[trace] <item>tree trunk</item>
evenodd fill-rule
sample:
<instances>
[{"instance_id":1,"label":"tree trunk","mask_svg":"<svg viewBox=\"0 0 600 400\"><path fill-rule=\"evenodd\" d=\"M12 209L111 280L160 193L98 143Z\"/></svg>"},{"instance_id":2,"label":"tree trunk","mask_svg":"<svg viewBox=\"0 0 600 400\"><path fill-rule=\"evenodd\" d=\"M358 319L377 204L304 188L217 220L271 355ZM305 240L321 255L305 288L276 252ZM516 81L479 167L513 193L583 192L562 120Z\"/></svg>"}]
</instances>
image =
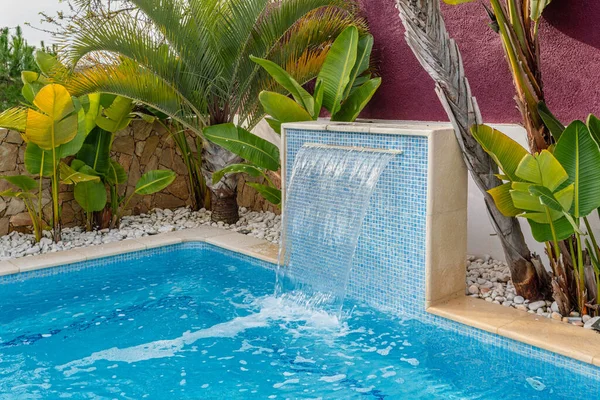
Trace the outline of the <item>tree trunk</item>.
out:
<instances>
[{"instance_id":1,"label":"tree trunk","mask_svg":"<svg viewBox=\"0 0 600 400\"><path fill-rule=\"evenodd\" d=\"M216 222L221 221L227 224L235 224L239 219L239 215L237 201L237 191L232 194L223 195L219 193L211 192L211 200L212 220Z\"/></svg>"},{"instance_id":2,"label":"tree trunk","mask_svg":"<svg viewBox=\"0 0 600 400\"><path fill-rule=\"evenodd\" d=\"M471 135L470 127L475 124L481 124L482 120L476 100L471 94L469 83L465 76L460 52L454 40L449 37L441 12L439 0L396 0L401 19L406 29L406 40L416 57L435 82L437 94L454 127L456 136L462 151L465 163L479 189L484 193L486 208L492 224L502 244L513 282L518 294L529 299L536 299L545 295L548 289L549 279L542 267L537 268L532 261L536 256L531 254L525 242L518 219L507 217L500 213L487 191L502 183L495 175L499 173L497 166Z\"/></svg>"},{"instance_id":3,"label":"tree trunk","mask_svg":"<svg viewBox=\"0 0 600 400\"><path fill-rule=\"evenodd\" d=\"M236 223L239 219L237 200L237 174L231 174L224 176L218 183L213 183L212 174L232 164L239 163L243 161L240 157L211 142L204 140L202 151L202 173L204 177L211 196L212 219L215 222L223 222L227 224L231 224Z\"/></svg>"}]
</instances>

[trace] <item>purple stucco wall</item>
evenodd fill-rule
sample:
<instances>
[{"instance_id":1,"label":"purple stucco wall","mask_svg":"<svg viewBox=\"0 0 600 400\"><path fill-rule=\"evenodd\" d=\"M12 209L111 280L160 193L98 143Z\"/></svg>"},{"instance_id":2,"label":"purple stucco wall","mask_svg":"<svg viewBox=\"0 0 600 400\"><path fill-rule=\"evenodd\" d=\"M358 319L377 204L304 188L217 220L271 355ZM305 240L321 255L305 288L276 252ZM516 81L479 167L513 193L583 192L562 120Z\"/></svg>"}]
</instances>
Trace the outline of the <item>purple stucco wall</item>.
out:
<instances>
[{"instance_id":1,"label":"purple stucco wall","mask_svg":"<svg viewBox=\"0 0 600 400\"><path fill-rule=\"evenodd\" d=\"M546 11L540 33L544 81L547 101L551 109L565 122L579 118L585 118L590 112L600 115L600 0L554 0ZM432 81L420 66L404 41L404 31L395 6L395 0L361 0L362 9L369 21L375 40L375 56L380 60L380 72L384 80L383 85L364 116L372 118L415 120L448 120L435 95ZM443 11L448 29L459 44L465 65L465 70L486 122L520 122L520 117L513 100L514 90L499 38L487 25L488 18L480 4L474 3L453 7L443 5Z\"/></svg>"}]
</instances>

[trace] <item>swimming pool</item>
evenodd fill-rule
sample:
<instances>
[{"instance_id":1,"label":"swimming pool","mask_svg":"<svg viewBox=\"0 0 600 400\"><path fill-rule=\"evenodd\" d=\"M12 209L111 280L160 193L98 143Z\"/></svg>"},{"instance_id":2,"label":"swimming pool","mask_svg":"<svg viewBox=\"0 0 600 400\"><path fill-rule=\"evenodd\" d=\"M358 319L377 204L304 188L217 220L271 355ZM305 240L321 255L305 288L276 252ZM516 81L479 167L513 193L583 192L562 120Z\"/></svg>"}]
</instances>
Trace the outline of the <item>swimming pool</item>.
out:
<instances>
[{"instance_id":1,"label":"swimming pool","mask_svg":"<svg viewBox=\"0 0 600 400\"><path fill-rule=\"evenodd\" d=\"M362 305L346 303L346 309L353 312L341 322L326 314L308 311L273 297L275 274L268 264L207 245L198 243L179 245L10 277L0 278L0 399L114 398L125 399L268 399L523 399L598 398L600 380L500 348L423 321L398 318Z\"/></svg>"}]
</instances>

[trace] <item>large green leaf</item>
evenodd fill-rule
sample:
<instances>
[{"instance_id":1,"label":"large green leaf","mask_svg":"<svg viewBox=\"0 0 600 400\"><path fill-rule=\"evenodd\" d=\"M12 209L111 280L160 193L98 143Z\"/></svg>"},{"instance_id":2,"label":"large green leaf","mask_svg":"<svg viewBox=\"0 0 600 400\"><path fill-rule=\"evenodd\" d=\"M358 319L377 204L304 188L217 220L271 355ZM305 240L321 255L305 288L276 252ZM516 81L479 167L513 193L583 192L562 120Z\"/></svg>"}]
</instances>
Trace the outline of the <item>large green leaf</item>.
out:
<instances>
[{"instance_id":1,"label":"large green leaf","mask_svg":"<svg viewBox=\"0 0 600 400\"><path fill-rule=\"evenodd\" d=\"M265 176L265 172L259 168L255 166L247 164L234 164L214 173L212 177L215 184L219 182L225 175L233 173L245 173L253 177L258 177Z\"/></svg>"},{"instance_id":2,"label":"large green leaf","mask_svg":"<svg viewBox=\"0 0 600 400\"><path fill-rule=\"evenodd\" d=\"M38 110L29 109L27 116L27 123L25 135L28 140L45 150L51 150L74 139L78 132L78 117L73 102L69 93L63 86L56 84L50 84L41 89L35 98L34 103Z\"/></svg>"},{"instance_id":3,"label":"large green leaf","mask_svg":"<svg viewBox=\"0 0 600 400\"><path fill-rule=\"evenodd\" d=\"M96 182L100 182L99 176L92 174L83 172L75 170L63 162L59 164L60 177L61 183L66 184L79 184L83 182L89 182L91 181Z\"/></svg>"},{"instance_id":4,"label":"large green leaf","mask_svg":"<svg viewBox=\"0 0 600 400\"><path fill-rule=\"evenodd\" d=\"M511 192L512 186L510 182L501 185L488 191L488 192L492 197L499 211L504 215L510 217L515 217L523 212L523 210L516 207L515 206L511 196Z\"/></svg>"},{"instance_id":5,"label":"large green leaf","mask_svg":"<svg viewBox=\"0 0 600 400\"><path fill-rule=\"evenodd\" d=\"M331 117L332 121L354 122L375 94L381 84L381 78L377 78L370 80L352 93L348 99L344 101L340 110Z\"/></svg>"},{"instance_id":6,"label":"large green leaf","mask_svg":"<svg viewBox=\"0 0 600 400\"><path fill-rule=\"evenodd\" d=\"M117 96L109 107L104 109L96 118L96 124L108 132L115 133L127 127L133 118L131 114L133 107L132 100L121 96Z\"/></svg>"},{"instance_id":7,"label":"large green leaf","mask_svg":"<svg viewBox=\"0 0 600 400\"><path fill-rule=\"evenodd\" d=\"M330 50L319 74L318 78L323 81L324 89L324 106L332 115L338 112L347 87L350 81L350 75L357 59L357 50L359 34L356 27L350 26L341 33L334 42Z\"/></svg>"},{"instance_id":8,"label":"large green leaf","mask_svg":"<svg viewBox=\"0 0 600 400\"><path fill-rule=\"evenodd\" d=\"M545 242L551 242L555 239L552 233L552 228L553 226L557 241L565 240L575 233L574 228L567 218L563 217L553 222L552 225L538 223L532 220L528 220L531 228L532 234L535 240L542 243Z\"/></svg>"},{"instance_id":9,"label":"large green leaf","mask_svg":"<svg viewBox=\"0 0 600 400\"><path fill-rule=\"evenodd\" d=\"M553 193L547 188L543 186L539 185L531 185L529 190L530 194L538 198L541 204L548 207L554 211L562 212L564 210L561 203L555 198ZM567 204L570 208L571 203ZM574 186L570 185L569 187L571 188Z\"/></svg>"},{"instance_id":10,"label":"large green leaf","mask_svg":"<svg viewBox=\"0 0 600 400\"><path fill-rule=\"evenodd\" d=\"M69 72L65 66L57 59L57 57L42 50L38 50L35 54L35 60L40 70L46 76L54 79L54 80L63 78Z\"/></svg>"},{"instance_id":11,"label":"large green leaf","mask_svg":"<svg viewBox=\"0 0 600 400\"><path fill-rule=\"evenodd\" d=\"M526 154L520 162L515 173L517 177L522 180L546 187L553 192L562 184L569 179L569 175L555 156L547 150L543 150L540 154L536 155Z\"/></svg>"},{"instance_id":12,"label":"large green leaf","mask_svg":"<svg viewBox=\"0 0 600 400\"><path fill-rule=\"evenodd\" d=\"M357 58L350 75L349 83L346 88L344 98L348 98L354 86L357 85L357 79L368 70L370 62L370 58L374 42L374 39L372 35L364 35L358 40L357 54ZM361 86L365 82L358 84Z\"/></svg>"},{"instance_id":13,"label":"large green leaf","mask_svg":"<svg viewBox=\"0 0 600 400\"><path fill-rule=\"evenodd\" d=\"M23 83L23 87L21 92L24 98L31 104L34 100L38 92L46 85L50 83L48 79L40 73L32 71L21 71L21 79Z\"/></svg>"},{"instance_id":14,"label":"large green leaf","mask_svg":"<svg viewBox=\"0 0 600 400\"><path fill-rule=\"evenodd\" d=\"M77 115L79 121L77 134L74 139L66 143L59 146L56 152L59 159L60 159L72 156L78 153L82 147L89 132L88 132L84 122L85 118L85 113L83 109L80 109Z\"/></svg>"},{"instance_id":15,"label":"large green leaf","mask_svg":"<svg viewBox=\"0 0 600 400\"><path fill-rule=\"evenodd\" d=\"M544 10L551 2L551 0L529 0L531 1L530 6L530 18L534 21L538 21L542 14Z\"/></svg>"},{"instance_id":16,"label":"large green leaf","mask_svg":"<svg viewBox=\"0 0 600 400\"><path fill-rule=\"evenodd\" d=\"M552 113L544 102L540 102L538 105L538 112L544 123L556 141L558 141L565 129L565 127Z\"/></svg>"},{"instance_id":17,"label":"large green leaf","mask_svg":"<svg viewBox=\"0 0 600 400\"><path fill-rule=\"evenodd\" d=\"M0 192L0 197L21 198L19 199L32 198L36 196L32 193L26 192L19 192L12 189L8 189Z\"/></svg>"},{"instance_id":18,"label":"large green leaf","mask_svg":"<svg viewBox=\"0 0 600 400\"><path fill-rule=\"evenodd\" d=\"M508 178L512 181L520 181L521 179L516 175L516 171L519 165L525 156L529 154L522 146L501 132L486 125L475 125L471 127L472 135L482 147L492 158Z\"/></svg>"},{"instance_id":19,"label":"large green leaf","mask_svg":"<svg viewBox=\"0 0 600 400\"><path fill-rule=\"evenodd\" d=\"M314 98L290 75L282 68L273 62L268 60L250 56L251 60L260 65L282 86L294 97L295 101L301 105L306 110L312 113L314 109ZM311 118L316 116L311 114Z\"/></svg>"},{"instance_id":20,"label":"large green leaf","mask_svg":"<svg viewBox=\"0 0 600 400\"><path fill-rule=\"evenodd\" d=\"M251 187L258 191L266 200L273 204L278 206L281 205L281 190L272 187L257 183L247 182L246 184Z\"/></svg>"},{"instance_id":21,"label":"large green leaf","mask_svg":"<svg viewBox=\"0 0 600 400\"><path fill-rule=\"evenodd\" d=\"M568 126L555 147L554 154L557 160L562 164L568 175L568 184L574 184L574 197L573 206L571 212L575 218L585 217L600 206L600 150L597 143L593 139L589 130L583 122L579 121L575 121Z\"/></svg>"},{"instance_id":22,"label":"large green leaf","mask_svg":"<svg viewBox=\"0 0 600 400\"><path fill-rule=\"evenodd\" d=\"M106 187L102 182L94 181L87 181L75 185L74 192L74 198L84 211L89 213L103 210L105 208L107 201Z\"/></svg>"},{"instance_id":23,"label":"large green leaf","mask_svg":"<svg viewBox=\"0 0 600 400\"><path fill-rule=\"evenodd\" d=\"M26 170L31 174L37 176L42 176L47 177L52 175L54 171L52 153L49 151L45 151L35 144L31 142L27 144L25 151L24 160Z\"/></svg>"},{"instance_id":24,"label":"large green leaf","mask_svg":"<svg viewBox=\"0 0 600 400\"><path fill-rule=\"evenodd\" d=\"M110 166L110 150L113 138L113 134L98 127L97 127L91 131L77 155L77 157L99 173L104 175L108 173Z\"/></svg>"},{"instance_id":25,"label":"large green leaf","mask_svg":"<svg viewBox=\"0 0 600 400\"><path fill-rule=\"evenodd\" d=\"M23 107L16 107L4 111L0 113L0 127L3 128L20 132L24 132L26 130L27 116L27 108Z\"/></svg>"},{"instance_id":26,"label":"large green leaf","mask_svg":"<svg viewBox=\"0 0 600 400\"><path fill-rule=\"evenodd\" d=\"M176 176L175 172L168 170L153 170L144 174L137 183L135 189L135 193L141 195L148 195L156 193L161 191L167 187L175 180Z\"/></svg>"},{"instance_id":27,"label":"large green leaf","mask_svg":"<svg viewBox=\"0 0 600 400\"><path fill-rule=\"evenodd\" d=\"M82 123L85 129L85 134L88 135L97 125L96 120L100 112L101 107L100 103L102 95L98 93L94 93L83 97L81 102L84 110L84 116L83 121L80 121L80 125Z\"/></svg>"},{"instance_id":28,"label":"large green leaf","mask_svg":"<svg viewBox=\"0 0 600 400\"><path fill-rule=\"evenodd\" d=\"M310 121L314 119L304 108L288 97L274 92L264 91L260 93L259 98L265 112L277 120L280 124L290 122L295 122ZM280 129L275 132L281 133Z\"/></svg>"},{"instance_id":29,"label":"large green leaf","mask_svg":"<svg viewBox=\"0 0 600 400\"><path fill-rule=\"evenodd\" d=\"M0 178L8 182L26 192L36 189L38 186L38 182L30 177L22 175L16 175L12 176L0 176Z\"/></svg>"},{"instance_id":30,"label":"large green leaf","mask_svg":"<svg viewBox=\"0 0 600 400\"><path fill-rule=\"evenodd\" d=\"M211 126L204 129L204 135L206 139L236 154L259 167L274 171L278 170L280 166L280 155L278 147L270 142L255 135L242 128L231 123Z\"/></svg>"},{"instance_id":31,"label":"large green leaf","mask_svg":"<svg viewBox=\"0 0 600 400\"><path fill-rule=\"evenodd\" d=\"M106 178L108 182L114 185L122 184L127 182L128 177L126 172L124 168L117 162L111 159L109 165L109 169L106 175Z\"/></svg>"},{"instance_id":32,"label":"large green leaf","mask_svg":"<svg viewBox=\"0 0 600 400\"><path fill-rule=\"evenodd\" d=\"M596 115L590 114L588 117L587 121L587 125L589 130L592 135L592 136L596 143L600 146L600 119L595 116Z\"/></svg>"}]
</instances>

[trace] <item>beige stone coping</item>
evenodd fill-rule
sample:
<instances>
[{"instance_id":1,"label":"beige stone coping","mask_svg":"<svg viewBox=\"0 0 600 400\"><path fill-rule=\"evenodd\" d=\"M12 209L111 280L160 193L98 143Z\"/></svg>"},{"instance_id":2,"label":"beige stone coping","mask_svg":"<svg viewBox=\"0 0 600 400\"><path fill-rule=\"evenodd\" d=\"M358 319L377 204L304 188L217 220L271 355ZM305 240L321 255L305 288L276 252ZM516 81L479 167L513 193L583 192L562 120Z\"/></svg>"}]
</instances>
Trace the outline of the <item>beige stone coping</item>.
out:
<instances>
[{"instance_id":1,"label":"beige stone coping","mask_svg":"<svg viewBox=\"0 0 600 400\"><path fill-rule=\"evenodd\" d=\"M134 239L130 239L112 243L75 249L64 251L20 258L6 261L0 261L0 276L16 274L101 258L187 242L204 242L273 263L277 263L278 246L268 241L214 227L201 227L194 229L190 229Z\"/></svg>"},{"instance_id":2,"label":"beige stone coping","mask_svg":"<svg viewBox=\"0 0 600 400\"><path fill-rule=\"evenodd\" d=\"M511 307L505 307L467 296L463 295L438 303L428 308L428 312L454 321L534 346L588 363L600 366L600 334L592 330L585 329L515 309Z\"/></svg>"}]
</instances>

